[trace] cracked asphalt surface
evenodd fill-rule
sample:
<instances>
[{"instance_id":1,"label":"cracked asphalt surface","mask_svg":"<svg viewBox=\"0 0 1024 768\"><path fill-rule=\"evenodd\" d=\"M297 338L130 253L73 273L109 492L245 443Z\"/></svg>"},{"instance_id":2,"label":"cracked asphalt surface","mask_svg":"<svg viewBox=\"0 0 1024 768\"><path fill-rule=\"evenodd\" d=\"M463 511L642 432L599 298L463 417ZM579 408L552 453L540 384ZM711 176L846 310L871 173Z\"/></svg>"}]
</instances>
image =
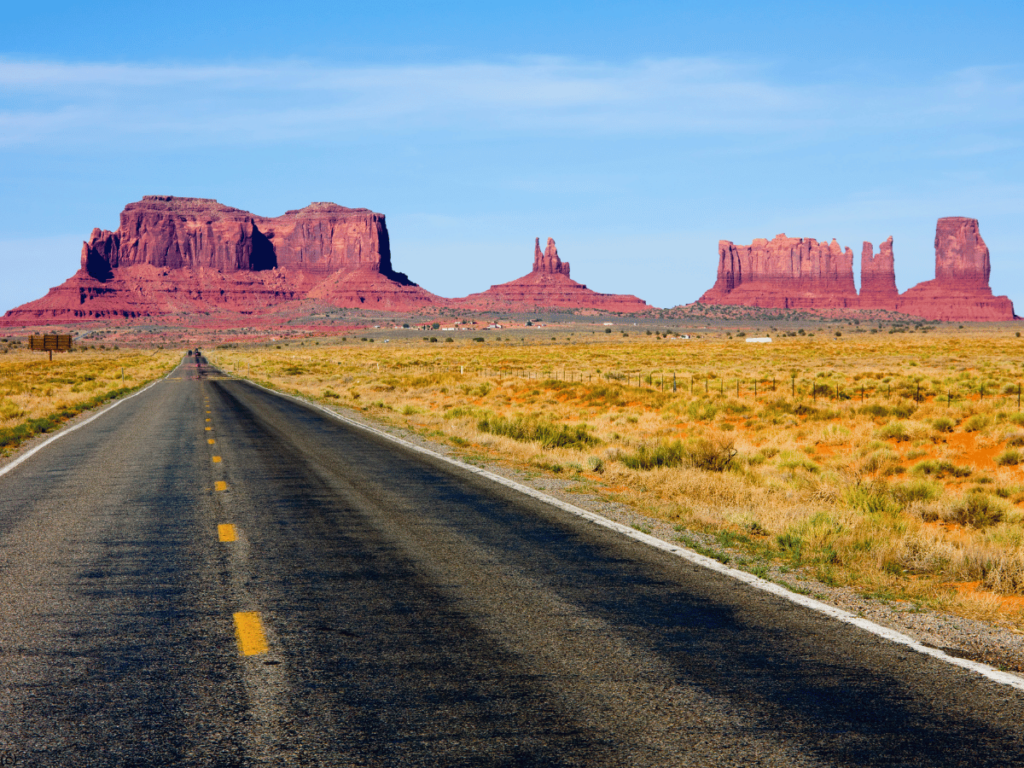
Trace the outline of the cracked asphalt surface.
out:
<instances>
[{"instance_id":1,"label":"cracked asphalt surface","mask_svg":"<svg viewBox=\"0 0 1024 768\"><path fill-rule=\"evenodd\" d=\"M188 359L169 378L49 446L0 478L0 761L29 766L492 766L1007 766L1024 764L1024 695L628 539L531 498L208 368ZM243 656L232 617L239 612L258 613L267 650ZM235 541L218 540L222 524L235 525Z\"/></svg>"}]
</instances>

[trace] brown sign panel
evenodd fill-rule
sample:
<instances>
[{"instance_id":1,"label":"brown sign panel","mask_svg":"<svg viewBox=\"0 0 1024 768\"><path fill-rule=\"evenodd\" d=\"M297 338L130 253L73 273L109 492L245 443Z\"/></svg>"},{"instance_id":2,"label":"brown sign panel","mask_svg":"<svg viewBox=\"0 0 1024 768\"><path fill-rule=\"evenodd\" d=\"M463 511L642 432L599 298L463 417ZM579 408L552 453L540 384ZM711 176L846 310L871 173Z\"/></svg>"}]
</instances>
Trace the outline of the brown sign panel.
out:
<instances>
[{"instance_id":1,"label":"brown sign panel","mask_svg":"<svg viewBox=\"0 0 1024 768\"><path fill-rule=\"evenodd\" d=\"M29 349L35 351L58 351L62 352L71 350L72 340L71 335L53 334L41 335L37 335L29 337Z\"/></svg>"}]
</instances>

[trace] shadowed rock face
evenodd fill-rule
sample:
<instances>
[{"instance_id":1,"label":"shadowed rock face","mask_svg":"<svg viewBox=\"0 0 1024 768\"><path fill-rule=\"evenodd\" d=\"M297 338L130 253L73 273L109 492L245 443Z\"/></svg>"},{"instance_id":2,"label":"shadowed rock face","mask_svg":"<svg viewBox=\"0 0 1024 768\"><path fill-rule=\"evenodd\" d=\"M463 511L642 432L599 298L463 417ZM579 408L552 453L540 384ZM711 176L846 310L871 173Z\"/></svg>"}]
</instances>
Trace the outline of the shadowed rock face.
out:
<instances>
[{"instance_id":1,"label":"shadowed rock face","mask_svg":"<svg viewBox=\"0 0 1024 768\"><path fill-rule=\"evenodd\" d=\"M479 311L501 310L505 311L523 308L544 308L561 307L613 312L635 312L650 308L645 302L635 296L598 293L569 278L570 264L560 260L554 240L549 237L545 251L541 251L538 237L535 242L534 263L530 273L516 280L493 286L489 290L460 299L451 299L450 306Z\"/></svg>"},{"instance_id":2,"label":"shadowed rock face","mask_svg":"<svg viewBox=\"0 0 1024 768\"><path fill-rule=\"evenodd\" d=\"M369 267L400 283L409 284L408 278L392 271L389 241L384 216L362 208L350 209L330 203L315 203L274 218L260 217L210 199L145 196L142 201L125 206L117 232L93 230L90 240L83 245L82 264L90 276L100 280L108 279L112 269L146 264L160 268L209 268L223 273L256 271L284 267L325 273Z\"/></svg>"}]
</instances>

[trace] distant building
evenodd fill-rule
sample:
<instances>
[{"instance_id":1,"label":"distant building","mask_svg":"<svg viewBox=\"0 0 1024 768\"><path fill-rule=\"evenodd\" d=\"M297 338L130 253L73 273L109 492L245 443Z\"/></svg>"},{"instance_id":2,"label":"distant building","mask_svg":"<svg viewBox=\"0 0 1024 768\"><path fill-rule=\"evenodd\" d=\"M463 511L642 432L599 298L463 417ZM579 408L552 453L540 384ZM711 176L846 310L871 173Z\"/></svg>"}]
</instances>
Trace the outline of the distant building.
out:
<instances>
[{"instance_id":1,"label":"distant building","mask_svg":"<svg viewBox=\"0 0 1024 768\"><path fill-rule=\"evenodd\" d=\"M773 341L771 337L749 337L745 339L747 343L770 343Z\"/></svg>"}]
</instances>

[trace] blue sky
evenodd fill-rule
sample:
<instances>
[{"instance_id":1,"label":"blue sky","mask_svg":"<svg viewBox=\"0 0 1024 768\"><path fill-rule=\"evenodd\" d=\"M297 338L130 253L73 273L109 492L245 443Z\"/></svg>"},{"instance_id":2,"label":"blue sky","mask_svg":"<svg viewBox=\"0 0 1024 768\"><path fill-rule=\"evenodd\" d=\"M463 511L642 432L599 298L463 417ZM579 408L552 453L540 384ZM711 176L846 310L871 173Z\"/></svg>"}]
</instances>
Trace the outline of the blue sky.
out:
<instances>
[{"instance_id":1,"label":"blue sky","mask_svg":"<svg viewBox=\"0 0 1024 768\"><path fill-rule=\"evenodd\" d=\"M523 275L531 264L534 237L554 237L575 278L599 291L633 293L660 307L693 301L714 282L719 238L741 243L779 233L841 242L859 256L862 240L878 243L892 234L900 290L933 276L935 219L953 214L978 218L992 255L992 286L1024 309L1024 46L1024 6L1019 3L774 3L560 3L518 2L512 11L478 3L417 4L123 3L56 3L6 9L0 58L0 311L38 297L77 270L80 247L94 226L114 230L121 207L145 194L199 195L270 217L320 200L386 213L396 267L435 294L458 297Z\"/></svg>"}]
</instances>

